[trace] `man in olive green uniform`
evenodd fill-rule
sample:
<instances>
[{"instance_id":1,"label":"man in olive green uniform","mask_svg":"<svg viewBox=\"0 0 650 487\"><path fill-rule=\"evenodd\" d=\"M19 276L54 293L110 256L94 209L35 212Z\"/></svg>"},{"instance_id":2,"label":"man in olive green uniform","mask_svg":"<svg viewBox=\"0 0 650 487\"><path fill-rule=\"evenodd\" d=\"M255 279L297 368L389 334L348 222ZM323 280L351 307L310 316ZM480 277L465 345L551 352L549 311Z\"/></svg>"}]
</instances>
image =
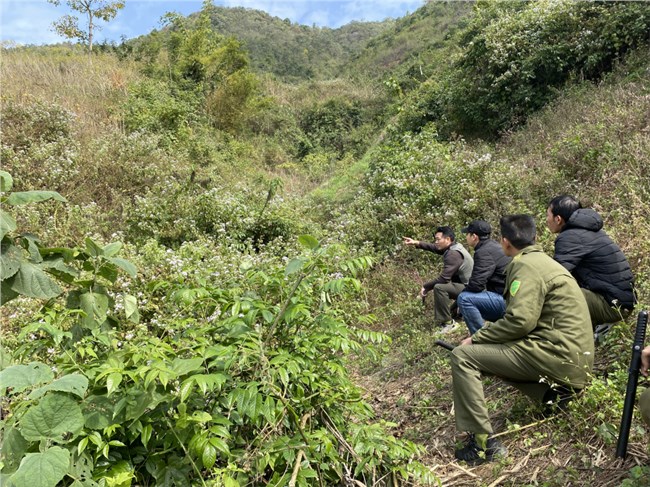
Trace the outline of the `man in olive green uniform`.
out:
<instances>
[{"instance_id":1,"label":"man in olive green uniform","mask_svg":"<svg viewBox=\"0 0 650 487\"><path fill-rule=\"evenodd\" d=\"M576 281L566 269L544 253L541 247L535 245L536 231L534 219L527 215L511 215L501 218L501 244L506 255L514 257L506 270L506 315L495 322L486 324L472 336L465 339L452 353L452 371L455 414L457 430L469 432L466 447L456 450L456 458L471 464L477 464L505 454L505 450L496 438L489 437L493 432L488 416L480 374L497 375L533 398L545 402L557 398L557 390L572 391L582 389L593 366L594 345L590 316L586 301Z\"/></svg>"}]
</instances>

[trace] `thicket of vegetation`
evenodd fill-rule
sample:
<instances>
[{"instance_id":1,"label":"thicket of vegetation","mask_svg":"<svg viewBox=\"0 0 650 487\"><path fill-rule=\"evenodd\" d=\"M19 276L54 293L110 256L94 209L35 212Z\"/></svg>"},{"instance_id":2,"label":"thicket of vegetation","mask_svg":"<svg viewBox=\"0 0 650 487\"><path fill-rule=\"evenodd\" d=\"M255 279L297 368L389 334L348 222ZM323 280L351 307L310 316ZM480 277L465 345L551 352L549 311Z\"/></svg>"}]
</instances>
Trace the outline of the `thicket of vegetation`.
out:
<instances>
[{"instance_id":1,"label":"thicket of vegetation","mask_svg":"<svg viewBox=\"0 0 650 487\"><path fill-rule=\"evenodd\" d=\"M494 420L511 452L507 460L477 469L460 468L453 460L454 435L448 358L433 345L432 310L415 297L422 281L438 270L439 261L401 247L403 234L426 240L438 224L462 225L477 217L495 224L503 213L526 212L538 217L540 243L551 253L553 237L542 227L546 202L557 193L571 193L592 204L604 217L607 232L621 245L635 272L640 309L650 305L650 134L649 5L630 2L537 2L430 3L403 19L331 30L301 27L246 9L220 9L208 4L192 19L168 14L166 29L121 46L99 48L91 60L80 46L11 48L2 52L1 239L2 346L0 352L3 426L0 481L12 486L247 485L599 485L643 485L650 480L648 432L636 418L626 463L611 458L622 407L634 317L618 324L598 349L592 383L566 413L540 420L540 412L498 380L488 380L486 390ZM460 328L444 339L462 339Z\"/></svg>"}]
</instances>

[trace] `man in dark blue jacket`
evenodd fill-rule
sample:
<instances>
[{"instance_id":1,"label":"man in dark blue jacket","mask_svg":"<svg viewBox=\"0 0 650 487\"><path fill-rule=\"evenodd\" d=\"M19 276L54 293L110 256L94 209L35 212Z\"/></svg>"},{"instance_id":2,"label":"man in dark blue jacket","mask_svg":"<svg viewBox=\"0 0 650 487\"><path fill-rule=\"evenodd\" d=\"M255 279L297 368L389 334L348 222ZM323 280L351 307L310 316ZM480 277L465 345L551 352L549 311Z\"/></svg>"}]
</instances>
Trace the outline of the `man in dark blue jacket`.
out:
<instances>
[{"instance_id":1,"label":"man in dark blue jacket","mask_svg":"<svg viewBox=\"0 0 650 487\"><path fill-rule=\"evenodd\" d=\"M483 326L484 321L495 321L503 317L506 309L506 304L503 296L506 270L507 265L511 262L511 257L506 256L500 244L490 239L491 227L485 220L475 220L462 230L466 235L467 246L474 248L474 264L471 276L468 283L462 293L457 298L458 307L469 330L472 335Z\"/></svg>"},{"instance_id":2,"label":"man in dark blue jacket","mask_svg":"<svg viewBox=\"0 0 650 487\"><path fill-rule=\"evenodd\" d=\"M622 320L628 316L636 302L633 277L629 263L619 247L602 229L604 221L594 209L585 208L572 196L562 195L551 199L547 209L547 225L551 232L559 234L555 242L554 259L566 268L575 278L582 289L587 301L593 328L605 323L614 323Z\"/></svg>"}]
</instances>

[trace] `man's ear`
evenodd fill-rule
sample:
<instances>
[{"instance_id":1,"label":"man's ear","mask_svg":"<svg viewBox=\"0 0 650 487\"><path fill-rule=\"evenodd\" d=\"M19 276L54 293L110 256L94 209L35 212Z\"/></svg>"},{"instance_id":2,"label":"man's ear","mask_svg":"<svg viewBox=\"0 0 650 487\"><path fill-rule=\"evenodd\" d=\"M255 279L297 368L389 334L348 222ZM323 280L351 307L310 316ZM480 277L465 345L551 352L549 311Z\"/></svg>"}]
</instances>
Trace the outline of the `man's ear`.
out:
<instances>
[{"instance_id":1,"label":"man's ear","mask_svg":"<svg viewBox=\"0 0 650 487\"><path fill-rule=\"evenodd\" d=\"M501 245L506 255L510 255L510 253L514 248L510 242L506 237L501 237Z\"/></svg>"}]
</instances>

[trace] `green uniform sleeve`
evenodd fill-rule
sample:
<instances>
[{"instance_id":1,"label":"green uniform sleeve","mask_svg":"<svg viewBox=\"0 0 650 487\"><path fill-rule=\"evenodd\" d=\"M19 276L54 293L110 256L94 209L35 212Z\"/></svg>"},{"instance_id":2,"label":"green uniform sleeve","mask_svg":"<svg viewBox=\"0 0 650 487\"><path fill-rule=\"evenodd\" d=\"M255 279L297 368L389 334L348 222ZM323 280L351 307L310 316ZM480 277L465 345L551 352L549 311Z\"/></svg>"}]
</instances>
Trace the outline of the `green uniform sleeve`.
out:
<instances>
[{"instance_id":1,"label":"green uniform sleeve","mask_svg":"<svg viewBox=\"0 0 650 487\"><path fill-rule=\"evenodd\" d=\"M472 336L472 343L505 343L518 340L526 336L536 328L541 314L546 292L544 281L532 267L517 262L513 267L507 283L507 305L506 312L503 318L495 322L486 324Z\"/></svg>"}]
</instances>

